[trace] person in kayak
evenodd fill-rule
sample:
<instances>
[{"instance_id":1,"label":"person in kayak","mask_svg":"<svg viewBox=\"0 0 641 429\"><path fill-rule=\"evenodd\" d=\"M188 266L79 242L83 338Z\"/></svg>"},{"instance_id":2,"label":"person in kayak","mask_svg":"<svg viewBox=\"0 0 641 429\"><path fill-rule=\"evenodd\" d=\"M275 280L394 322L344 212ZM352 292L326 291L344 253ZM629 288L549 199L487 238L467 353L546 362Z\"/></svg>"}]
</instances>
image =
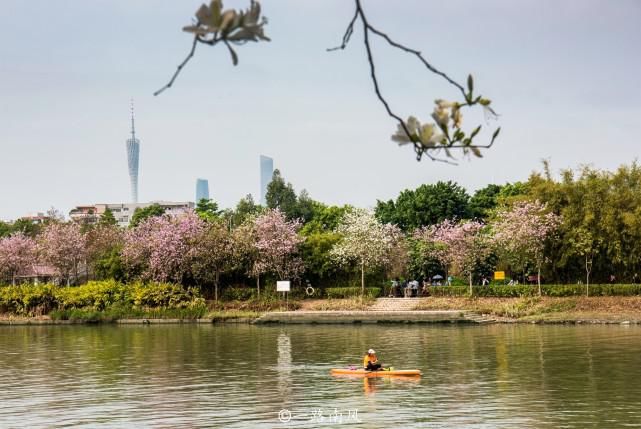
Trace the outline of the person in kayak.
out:
<instances>
[{"instance_id":1,"label":"person in kayak","mask_svg":"<svg viewBox=\"0 0 641 429\"><path fill-rule=\"evenodd\" d=\"M365 370L375 371L382 370L382 365L379 363L374 350L373 349L369 349L363 360L363 366Z\"/></svg>"}]
</instances>

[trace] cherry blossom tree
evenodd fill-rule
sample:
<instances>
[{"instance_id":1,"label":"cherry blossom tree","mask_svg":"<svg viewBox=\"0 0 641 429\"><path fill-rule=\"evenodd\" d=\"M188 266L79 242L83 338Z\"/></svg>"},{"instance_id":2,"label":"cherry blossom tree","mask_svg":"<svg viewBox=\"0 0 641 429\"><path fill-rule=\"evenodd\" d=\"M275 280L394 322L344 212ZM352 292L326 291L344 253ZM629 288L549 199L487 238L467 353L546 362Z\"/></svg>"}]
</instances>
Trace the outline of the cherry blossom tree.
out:
<instances>
[{"instance_id":1,"label":"cherry blossom tree","mask_svg":"<svg viewBox=\"0 0 641 429\"><path fill-rule=\"evenodd\" d=\"M331 255L335 262L341 265L355 263L360 267L361 275L361 291L364 296L366 270L387 265L390 261L390 255L401 236L400 229L394 225L380 223L371 211L360 209L355 209L346 213L337 231L343 238L332 248Z\"/></svg>"},{"instance_id":2,"label":"cherry blossom tree","mask_svg":"<svg viewBox=\"0 0 641 429\"><path fill-rule=\"evenodd\" d=\"M191 271L194 278L198 281L202 281L206 282L213 281L214 285L214 296L216 301L218 301L218 291L220 274L232 267L234 259L234 242L230 232L223 222L219 221L210 221L202 232L194 237L190 249Z\"/></svg>"},{"instance_id":3,"label":"cherry blossom tree","mask_svg":"<svg viewBox=\"0 0 641 429\"><path fill-rule=\"evenodd\" d=\"M16 276L30 265L34 263L36 259L37 251L36 243L32 238L28 237L21 233L17 233L10 236L0 239L0 275L11 277L13 286L15 283Z\"/></svg>"},{"instance_id":4,"label":"cherry blossom tree","mask_svg":"<svg viewBox=\"0 0 641 429\"><path fill-rule=\"evenodd\" d=\"M304 271L304 263L298 254L299 246L305 238L298 234L301 224L299 219L288 221L283 212L278 209L272 209L255 218L254 225L256 236L255 246L258 256L256 263L258 271L272 273L282 280L298 277Z\"/></svg>"},{"instance_id":5,"label":"cherry blossom tree","mask_svg":"<svg viewBox=\"0 0 641 429\"><path fill-rule=\"evenodd\" d=\"M260 297L260 276L269 273L276 275L280 279L297 278L304 270L304 264L298 253L300 244L304 241L304 237L298 234L301 225L299 220L288 221L283 212L278 209L269 209L260 215L250 217L240 226L233 231L234 252L233 260L237 264L245 267L248 275L257 279L257 293Z\"/></svg>"},{"instance_id":6,"label":"cherry blossom tree","mask_svg":"<svg viewBox=\"0 0 641 429\"><path fill-rule=\"evenodd\" d=\"M164 282L168 281L181 282L184 275L190 271L190 244L194 242L195 238L201 235L205 229L205 222L192 211L178 216L168 216L150 217L134 228L126 231L123 249L123 258L126 266L144 279Z\"/></svg>"},{"instance_id":7,"label":"cherry blossom tree","mask_svg":"<svg viewBox=\"0 0 641 429\"><path fill-rule=\"evenodd\" d=\"M68 223L53 222L48 224L39 238L39 247L43 260L55 268L68 285L70 284L72 275L77 282L78 277L78 271L81 263L85 263L87 254L87 243L86 236L82 233L80 225L72 222Z\"/></svg>"},{"instance_id":8,"label":"cherry blossom tree","mask_svg":"<svg viewBox=\"0 0 641 429\"><path fill-rule=\"evenodd\" d=\"M518 202L512 207L499 210L492 226L496 243L500 252L505 255L507 259L524 270L527 263L532 261L537 267L537 275L539 294L541 296L541 283L540 279L541 267L545 260L544 253L546 242L558 227L561 220L560 216L548 211L546 205L537 201L531 202Z\"/></svg>"},{"instance_id":9,"label":"cherry blossom tree","mask_svg":"<svg viewBox=\"0 0 641 429\"><path fill-rule=\"evenodd\" d=\"M456 222L452 220L445 220L439 224L419 229L415 232L414 237L426 244L420 247L427 251L442 264L455 273L466 276L469 281L471 295L473 291L473 273L489 255L491 251L490 240L488 236L484 231L485 225L477 221Z\"/></svg>"}]
</instances>

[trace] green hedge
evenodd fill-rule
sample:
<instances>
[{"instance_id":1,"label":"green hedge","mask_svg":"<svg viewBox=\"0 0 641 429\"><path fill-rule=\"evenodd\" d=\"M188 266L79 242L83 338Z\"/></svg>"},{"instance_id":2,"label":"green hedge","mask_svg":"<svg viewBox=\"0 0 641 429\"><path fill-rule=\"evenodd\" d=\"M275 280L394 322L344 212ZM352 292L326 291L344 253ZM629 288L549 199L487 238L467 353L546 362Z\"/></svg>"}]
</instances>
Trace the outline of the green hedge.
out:
<instances>
[{"instance_id":1,"label":"green hedge","mask_svg":"<svg viewBox=\"0 0 641 429\"><path fill-rule=\"evenodd\" d=\"M35 285L4 286L0 287L0 312L23 315L46 314L54 310L61 311L79 309L98 311L104 311L113 307L126 308L150 308L185 309L205 306L205 302L196 289L185 289L179 285L162 283L137 283L123 284L113 280L91 282L77 287L54 286L49 284Z\"/></svg>"},{"instance_id":2,"label":"green hedge","mask_svg":"<svg viewBox=\"0 0 641 429\"><path fill-rule=\"evenodd\" d=\"M361 296L361 287L336 287L332 288L326 288L325 291L327 297L336 299L343 298L348 298L357 297ZM379 296L381 292L381 288L377 287L373 287L369 288L365 288L365 296L375 298Z\"/></svg>"},{"instance_id":3,"label":"green hedge","mask_svg":"<svg viewBox=\"0 0 641 429\"><path fill-rule=\"evenodd\" d=\"M503 285L495 285L481 286L475 285L473 288L473 295L483 297L515 297L534 296L538 295L538 285L517 285L513 286ZM615 285L589 285L589 296L630 296L641 295L641 285L614 284ZM580 296L586 294L586 285L541 285L541 291L543 296L561 297L570 296ZM469 286L433 286L428 289L431 296L465 296L469 295Z\"/></svg>"}]
</instances>

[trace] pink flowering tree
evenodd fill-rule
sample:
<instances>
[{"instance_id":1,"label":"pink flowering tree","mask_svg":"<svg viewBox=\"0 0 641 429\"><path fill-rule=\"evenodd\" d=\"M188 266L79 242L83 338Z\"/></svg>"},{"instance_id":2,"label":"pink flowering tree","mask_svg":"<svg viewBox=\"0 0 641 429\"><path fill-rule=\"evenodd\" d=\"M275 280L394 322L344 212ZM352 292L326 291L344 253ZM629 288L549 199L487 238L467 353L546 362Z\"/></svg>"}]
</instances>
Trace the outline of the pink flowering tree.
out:
<instances>
[{"instance_id":1,"label":"pink flowering tree","mask_svg":"<svg viewBox=\"0 0 641 429\"><path fill-rule=\"evenodd\" d=\"M425 246L426 249L430 249L435 257L445 266L457 274L467 277L469 281L470 295L473 291L473 273L491 253L491 249L489 236L485 232L485 225L477 221L455 222L451 220L446 220L437 225L419 230L416 235L419 239L427 241L432 246Z\"/></svg>"},{"instance_id":2,"label":"pink flowering tree","mask_svg":"<svg viewBox=\"0 0 641 429\"><path fill-rule=\"evenodd\" d=\"M496 220L492 223L492 227L497 248L512 265L524 271L528 263L536 264L539 294L541 296L541 284L540 279L541 267L545 260L544 254L546 243L560 224L561 217L549 211L546 206L538 201L531 202L527 201L517 203L512 207L499 210L496 216Z\"/></svg>"},{"instance_id":3,"label":"pink flowering tree","mask_svg":"<svg viewBox=\"0 0 641 429\"><path fill-rule=\"evenodd\" d=\"M53 222L48 224L39 238L39 245L40 253L44 262L48 263L56 269L61 277L69 286L72 276L77 282L79 269L82 264L86 263L87 255L87 242L86 235L82 233L80 225L72 222L68 223Z\"/></svg>"},{"instance_id":4,"label":"pink flowering tree","mask_svg":"<svg viewBox=\"0 0 641 429\"><path fill-rule=\"evenodd\" d=\"M253 266L253 270L258 279L261 273L271 273L281 280L296 278L304 271L304 264L298 253L299 247L305 238L298 234L301 224L299 220L288 221L284 214L279 209L267 210L267 211L253 219L253 231L255 239L253 243L256 257Z\"/></svg>"},{"instance_id":5,"label":"pink flowering tree","mask_svg":"<svg viewBox=\"0 0 641 429\"><path fill-rule=\"evenodd\" d=\"M219 278L223 272L233 267L234 257L234 243L232 235L224 223L216 220L212 220L206 224L205 228L198 234L194 236L189 251L189 257L191 261L191 272L195 280L199 282L213 282L214 286L214 296L216 301L218 301Z\"/></svg>"},{"instance_id":6,"label":"pink flowering tree","mask_svg":"<svg viewBox=\"0 0 641 429\"><path fill-rule=\"evenodd\" d=\"M189 272L191 259L190 246L194 241L205 229L205 222L192 212L177 216L166 216L150 217L136 227L126 231L123 249L123 261L130 271L134 272L143 279L164 282L170 281L180 283L185 274Z\"/></svg>"},{"instance_id":7,"label":"pink flowering tree","mask_svg":"<svg viewBox=\"0 0 641 429\"><path fill-rule=\"evenodd\" d=\"M12 278L12 284L15 285L16 276L36 261L37 255L37 251L36 242L31 238L26 236L21 233L17 233L10 236L0 239L0 276L6 276Z\"/></svg>"},{"instance_id":8,"label":"pink flowering tree","mask_svg":"<svg viewBox=\"0 0 641 429\"><path fill-rule=\"evenodd\" d=\"M340 241L334 245L330 253L334 261L341 265L345 265L355 263L361 270L361 292L364 296L365 284L365 271L386 266L391 262L392 251L398 243L401 237L400 229L394 225L380 223L371 211L360 209L355 209L346 213L336 231L341 235Z\"/></svg>"}]
</instances>

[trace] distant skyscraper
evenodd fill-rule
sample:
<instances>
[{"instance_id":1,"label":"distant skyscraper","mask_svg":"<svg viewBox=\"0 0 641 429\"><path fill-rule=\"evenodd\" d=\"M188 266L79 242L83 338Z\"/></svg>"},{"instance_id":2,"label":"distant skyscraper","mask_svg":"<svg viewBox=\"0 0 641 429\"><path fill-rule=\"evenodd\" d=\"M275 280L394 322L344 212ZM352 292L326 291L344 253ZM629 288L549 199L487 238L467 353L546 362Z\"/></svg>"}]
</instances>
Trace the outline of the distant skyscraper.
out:
<instances>
[{"instance_id":1,"label":"distant skyscraper","mask_svg":"<svg viewBox=\"0 0 641 429\"><path fill-rule=\"evenodd\" d=\"M260 155L260 170L261 192L261 197L260 201L261 205L266 205L266 198L267 190L268 186L272 179L273 173L273 159L264 155Z\"/></svg>"},{"instance_id":2,"label":"distant skyscraper","mask_svg":"<svg viewBox=\"0 0 641 429\"><path fill-rule=\"evenodd\" d=\"M135 137L134 115L133 99L131 102L131 136L126 143L128 168L131 188L131 199L133 203L138 203L138 179L139 163L140 141Z\"/></svg>"},{"instance_id":3,"label":"distant skyscraper","mask_svg":"<svg viewBox=\"0 0 641 429\"><path fill-rule=\"evenodd\" d=\"M209 200L209 193L208 180L198 178L196 184L196 205L200 200L204 199Z\"/></svg>"}]
</instances>

